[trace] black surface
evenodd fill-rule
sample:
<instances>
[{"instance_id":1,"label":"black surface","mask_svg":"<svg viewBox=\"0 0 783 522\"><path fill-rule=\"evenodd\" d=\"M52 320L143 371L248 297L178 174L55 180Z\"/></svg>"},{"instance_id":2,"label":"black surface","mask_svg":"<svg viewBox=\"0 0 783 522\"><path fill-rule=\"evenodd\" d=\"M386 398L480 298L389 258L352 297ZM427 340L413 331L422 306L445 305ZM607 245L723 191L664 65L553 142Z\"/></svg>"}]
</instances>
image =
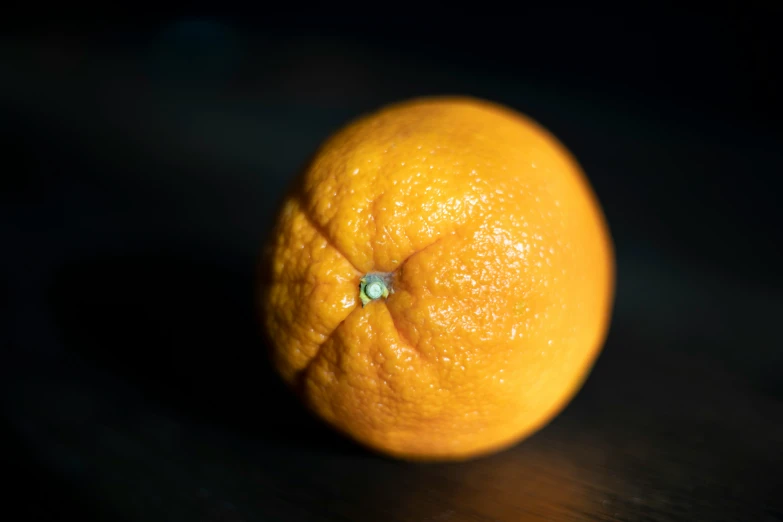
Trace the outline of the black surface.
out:
<instances>
[{"instance_id":1,"label":"black surface","mask_svg":"<svg viewBox=\"0 0 783 522\"><path fill-rule=\"evenodd\" d=\"M0 305L2 408L9 438L3 462L19 493L8 502L28 519L57 520L72 514L88 520L406 520L417 521L616 520L782 520L778 472L783 461L783 361L778 324L783 310L777 177L783 172L777 51L772 45L774 14L736 9L722 18L664 14L626 19L530 11L525 32L510 22L474 21L473 30L452 25L409 24L403 39L394 27L346 19L326 30L303 22L297 30L245 21L84 27L54 24L7 37L0 51L0 104L6 150L0 192ZM619 274L616 313L607 346L586 386L564 413L534 437L501 454L462 464L407 464L371 455L326 430L302 411L267 368L255 316L253 279L257 253L284 187L317 144L336 127L367 109L414 94L467 93L500 101L528 113L556 133L580 159L604 204L617 245Z\"/></svg>"}]
</instances>

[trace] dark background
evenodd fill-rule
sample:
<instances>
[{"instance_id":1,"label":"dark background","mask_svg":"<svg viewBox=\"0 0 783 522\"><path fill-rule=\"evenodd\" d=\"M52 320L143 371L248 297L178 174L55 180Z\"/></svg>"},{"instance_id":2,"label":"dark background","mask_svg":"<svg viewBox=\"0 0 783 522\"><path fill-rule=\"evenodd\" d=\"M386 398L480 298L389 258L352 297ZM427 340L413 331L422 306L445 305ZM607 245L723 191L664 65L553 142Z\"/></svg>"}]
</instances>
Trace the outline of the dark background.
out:
<instances>
[{"instance_id":1,"label":"dark background","mask_svg":"<svg viewBox=\"0 0 783 522\"><path fill-rule=\"evenodd\" d=\"M513 16L489 18L467 13L460 20L389 13L359 17L289 13L259 18L179 17L125 21L36 23L8 28L0 43L0 130L4 147L0 179L0 366L4 473L13 483L3 509L29 519L240 521L275 520L505 521L510 520L783 520L778 474L783 461L783 355L778 324L783 313L779 198L783 159L779 11L735 3L702 14L682 8L620 16L585 10L524 9ZM561 138L583 164L606 211L618 250L618 290L614 321L605 350L582 392L552 424L514 449L465 464L407 464L369 454L332 434L301 411L267 368L253 304L256 257L284 187L321 140L347 120L385 103L423 94L468 94L498 101L531 115Z\"/></svg>"}]
</instances>

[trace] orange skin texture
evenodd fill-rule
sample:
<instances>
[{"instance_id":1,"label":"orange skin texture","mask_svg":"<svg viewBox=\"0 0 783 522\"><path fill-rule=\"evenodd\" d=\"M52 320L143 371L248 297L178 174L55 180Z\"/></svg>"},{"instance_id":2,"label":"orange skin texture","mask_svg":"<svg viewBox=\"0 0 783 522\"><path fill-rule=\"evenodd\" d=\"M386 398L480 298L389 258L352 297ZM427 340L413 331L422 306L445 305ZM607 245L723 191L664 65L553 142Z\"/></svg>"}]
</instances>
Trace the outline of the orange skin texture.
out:
<instances>
[{"instance_id":1,"label":"orange skin texture","mask_svg":"<svg viewBox=\"0 0 783 522\"><path fill-rule=\"evenodd\" d=\"M266 253L269 275L262 289L262 316L271 341L273 366L318 417L358 442L385 455L414 460L462 460L504 449L537 431L561 411L581 387L601 350L610 321L614 289L614 250L603 213L578 163L552 135L525 116L496 104L469 98L425 98L392 105L350 123L322 144L285 201ZM358 294L362 276L377 272L389 274L391 295L362 305Z\"/></svg>"}]
</instances>

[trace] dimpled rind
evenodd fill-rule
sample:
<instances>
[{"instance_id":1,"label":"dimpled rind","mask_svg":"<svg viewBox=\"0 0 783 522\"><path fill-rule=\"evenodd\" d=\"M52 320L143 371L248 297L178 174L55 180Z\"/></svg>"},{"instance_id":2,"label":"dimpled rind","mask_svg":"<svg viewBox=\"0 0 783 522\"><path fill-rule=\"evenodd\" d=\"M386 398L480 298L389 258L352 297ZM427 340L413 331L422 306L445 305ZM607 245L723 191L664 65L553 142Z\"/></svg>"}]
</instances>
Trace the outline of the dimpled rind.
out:
<instances>
[{"instance_id":1,"label":"dimpled rind","mask_svg":"<svg viewBox=\"0 0 783 522\"><path fill-rule=\"evenodd\" d=\"M501 106L470 98L430 98L393 105L347 125L322 145L285 201L269 251L270 282L262 287L263 319L272 342L272 355L277 370L315 413L344 434L377 451L408 459L463 459L502 449L528 436L551 420L578 391L600 352L609 325L614 289L614 251L603 213L579 165L555 138L528 118ZM388 273L388 296L361 304L361 279L371 273Z\"/></svg>"}]
</instances>

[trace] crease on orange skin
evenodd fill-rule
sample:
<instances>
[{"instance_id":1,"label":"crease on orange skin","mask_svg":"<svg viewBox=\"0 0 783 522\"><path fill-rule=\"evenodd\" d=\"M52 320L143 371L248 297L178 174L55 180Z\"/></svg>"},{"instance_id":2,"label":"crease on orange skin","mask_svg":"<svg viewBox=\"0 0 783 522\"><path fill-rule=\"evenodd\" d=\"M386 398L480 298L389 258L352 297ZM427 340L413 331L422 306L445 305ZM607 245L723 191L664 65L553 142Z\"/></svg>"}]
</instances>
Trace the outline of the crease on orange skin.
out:
<instances>
[{"instance_id":1,"label":"crease on orange skin","mask_svg":"<svg viewBox=\"0 0 783 522\"><path fill-rule=\"evenodd\" d=\"M306 367L317 353L320 347L357 304L359 298L354 295L353 288L358 282L360 275L353 265L321 234L307 217L296 199L289 199L284 206L270 257L272 282L265 292L264 306L267 330L273 333L273 342L286 345L285 353L273 349L273 359L284 380L292 382L296 374Z\"/></svg>"},{"instance_id":2,"label":"crease on orange skin","mask_svg":"<svg viewBox=\"0 0 783 522\"><path fill-rule=\"evenodd\" d=\"M322 217L318 222L341 251L363 272L392 272L411 254L424 248L436 239L431 233L446 234L469 218L469 204L462 200L463 190L470 176L470 172L462 172L453 164L461 154L461 150L438 150L424 147L417 149L417 137L405 122L395 123L393 119L376 125L371 118L359 121L330 139L322 148L322 155L317 155L303 184L302 191L309 215ZM427 167L427 157L434 154L449 155L452 164L443 166L441 181L434 185L421 174L422 167ZM421 191L426 197L409 208L399 204L411 200L415 191ZM426 192L440 189L439 196L448 200L448 204L439 202L426 196ZM335 158L334 148L353 148L345 157ZM379 135L367 142L365 138L374 127L384 127ZM374 147L384 151L380 154L373 154ZM407 153L411 148L417 151L412 156Z\"/></svg>"},{"instance_id":3,"label":"crease on orange skin","mask_svg":"<svg viewBox=\"0 0 783 522\"><path fill-rule=\"evenodd\" d=\"M417 460L464 459L505 448L539 429L563 408L580 388L601 349L611 311L614 273L612 244L599 205L577 163L553 137L527 119L491 104L467 100L416 101L386 109L350 125L325 142L306 172L295 205L311 228L278 249L278 256L299 252L291 277L277 284L288 288L276 302L289 307L303 284L315 293L319 279L335 275L327 270L306 271L301 264L325 262L340 274L336 284L321 290L320 303L298 315L303 324L314 326L311 337L289 317L269 323L275 343L276 364L286 381L300 380L304 401L329 424L367 446L388 455ZM392 292L388 299L357 306L359 277L373 271L392 272ZM413 114L401 119L400 111L413 107ZM512 288L505 295L498 290L504 283ZM350 304L334 310L334 300ZM430 145L418 148L416 140Z\"/></svg>"},{"instance_id":4,"label":"crease on orange skin","mask_svg":"<svg viewBox=\"0 0 783 522\"><path fill-rule=\"evenodd\" d=\"M292 220L301 220L300 226L309 230L297 241L310 244L312 249L326 251L333 251L338 257L342 257L354 270L358 277L360 272L349 259L334 243L323 230L318 223L309 216L304 210L300 199L295 195L287 205L291 207ZM306 358L300 358L300 363L293 372L287 372L286 380L292 383L298 383L306 377L309 368L316 361L323 346L333 338L337 330L358 307L358 299L353 299L350 306L345 309L346 313L333 328L321 332L321 341L312 343L318 345L313 349L306 350ZM313 294L321 287L327 284L322 281L316 279L309 287L309 292L300 292L300 302L314 301ZM343 288L346 294L352 294L357 285ZM401 343L415 349L404 337L400 336ZM285 237L291 235L290 231L280 232L279 237ZM300 320L301 323L306 324L307 320ZM271 293L274 293L275 287L273 285ZM301 384L295 386L301 389ZM332 262L338 262L335 258Z\"/></svg>"},{"instance_id":5,"label":"crease on orange skin","mask_svg":"<svg viewBox=\"0 0 783 522\"><path fill-rule=\"evenodd\" d=\"M423 409L416 407L416 414L412 415L413 407L418 405L416 387L440 388L430 364L400 338L383 303L379 302L355 310L336 331L335 337L325 344L309 368L305 383L304 395L307 402L328 405L320 413L329 422L343 432L359 432L370 438L377 435L383 423L393 423L402 429L406 426L412 427L438 414L443 403L432 402ZM382 438L391 442L395 437L393 431L383 430Z\"/></svg>"},{"instance_id":6,"label":"crease on orange skin","mask_svg":"<svg viewBox=\"0 0 783 522\"><path fill-rule=\"evenodd\" d=\"M302 211L302 215L319 236L325 240L329 247L333 248L338 253L354 268L357 273L361 273L361 271L351 260L345 253L340 250L340 249L323 229L321 225L311 217L309 216L307 212Z\"/></svg>"}]
</instances>

